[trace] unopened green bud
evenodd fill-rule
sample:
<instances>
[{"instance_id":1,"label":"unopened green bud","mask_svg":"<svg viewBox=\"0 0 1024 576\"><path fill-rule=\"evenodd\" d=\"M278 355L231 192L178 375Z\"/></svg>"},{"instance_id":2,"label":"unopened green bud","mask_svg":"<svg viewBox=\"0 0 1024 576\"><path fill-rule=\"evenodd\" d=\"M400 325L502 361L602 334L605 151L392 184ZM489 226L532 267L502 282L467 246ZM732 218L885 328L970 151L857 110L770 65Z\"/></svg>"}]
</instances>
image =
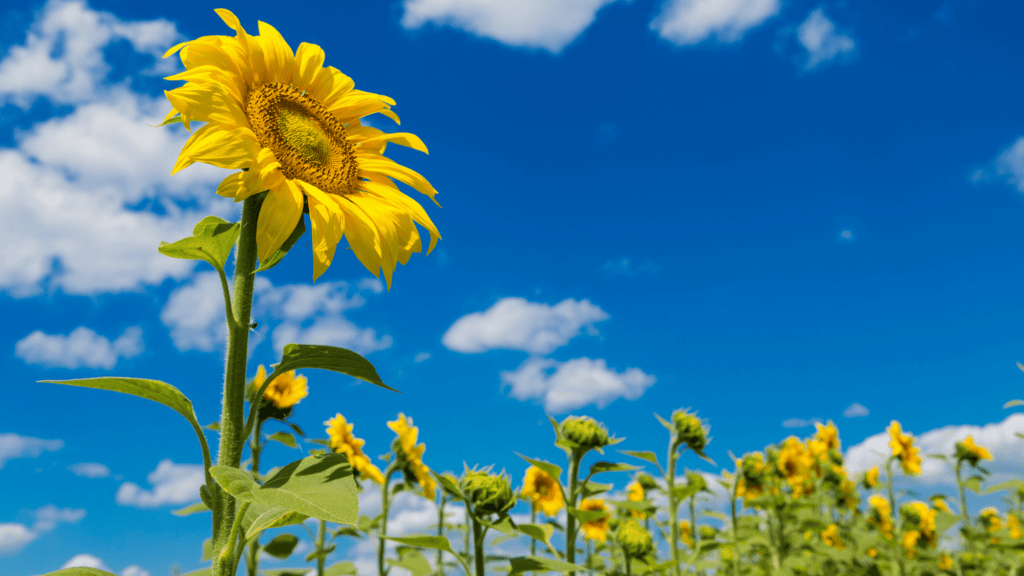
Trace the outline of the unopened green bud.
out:
<instances>
[{"instance_id":1,"label":"unopened green bud","mask_svg":"<svg viewBox=\"0 0 1024 576\"><path fill-rule=\"evenodd\" d=\"M703 454L703 450L707 443L706 432L703 426L703 422L696 416L680 409L675 411L672 416L673 422L676 432L676 441L677 445L685 445L699 454Z\"/></svg>"},{"instance_id":2,"label":"unopened green bud","mask_svg":"<svg viewBox=\"0 0 1024 576\"><path fill-rule=\"evenodd\" d=\"M616 539L626 556L633 558L641 558L647 556L653 549L653 539L650 533L635 520L628 520L620 525L616 533Z\"/></svg>"},{"instance_id":3,"label":"unopened green bud","mask_svg":"<svg viewBox=\"0 0 1024 576\"><path fill-rule=\"evenodd\" d=\"M609 444L609 437L606 429L599 423L590 417L584 416L580 417L574 416L568 416L560 425L561 432L564 437L585 449L603 448Z\"/></svg>"},{"instance_id":4,"label":"unopened green bud","mask_svg":"<svg viewBox=\"0 0 1024 576\"><path fill-rule=\"evenodd\" d=\"M636 475L636 480L644 490L645 492L654 489L658 488L658 485L654 478L650 475L645 473L640 473Z\"/></svg>"},{"instance_id":5,"label":"unopened green bud","mask_svg":"<svg viewBox=\"0 0 1024 576\"><path fill-rule=\"evenodd\" d=\"M700 525L698 531L701 541L710 540L714 540L719 532L715 527L706 525Z\"/></svg>"},{"instance_id":6,"label":"unopened green bud","mask_svg":"<svg viewBox=\"0 0 1024 576\"><path fill-rule=\"evenodd\" d=\"M687 485L692 486L696 486L698 492L710 492L705 479L703 475L695 471L687 471L686 473Z\"/></svg>"},{"instance_id":7,"label":"unopened green bud","mask_svg":"<svg viewBox=\"0 0 1024 576\"><path fill-rule=\"evenodd\" d=\"M503 514L509 510L515 505L516 497L511 487L509 479L503 474L491 474L481 471L470 471L465 474L460 487L463 493L472 504L477 513L484 514Z\"/></svg>"}]
</instances>

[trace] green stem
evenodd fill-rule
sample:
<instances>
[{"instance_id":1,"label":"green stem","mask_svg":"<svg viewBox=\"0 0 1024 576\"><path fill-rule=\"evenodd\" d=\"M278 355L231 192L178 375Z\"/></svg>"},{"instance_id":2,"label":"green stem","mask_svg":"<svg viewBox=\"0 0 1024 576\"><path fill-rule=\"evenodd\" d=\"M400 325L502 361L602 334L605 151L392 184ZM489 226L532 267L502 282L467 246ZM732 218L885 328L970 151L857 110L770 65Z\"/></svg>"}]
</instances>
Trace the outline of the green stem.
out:
<instances>
[{"instance_id":1,"label":"green stem","mask_svg":"<svg viewBox=\"0 0 1024 576\"><path fill-rule=\"evenodd\" d=\"M626 576L631 576L631 563L629 555L627 555L629 554L625 555L625 570Z\"/></svg>"},{"instance_id":2,"label":"green stem","mask_svg":"<svg viewBox=\"0 0 1024 576\"><path fill-rule=\"evenodd\" d=\"M250 449L252 457L252 471L254 478L258 478L260 459L262 448L260 441L262 420L257 420L254 429L254 433L250 441ZM257 576L259 561L259 541L257 537L249 544L248 553L246 560L247 572L247 576Z\"/></svg>"},{"instance_id":3,"label":"green stem","mask_svg":"<svg viewBox=\"0 0 1024 576\"><path fill-rule=\"evenodd\" d=\"M484 533L482 524L473 515L472 519L474 539L474 556L476 576L485 576L484 537Z\"/></svg>"},{"instance_id":4,"label":"green stem","mask_svg":"<svg viewBox=\"0 0 1024 576\"><path fill-rule=\"evenodd\" d=\"M890 457L886 464L887 468L887 495L889 503L891 518L893 525L893 537L890 546L892 552L891 555L896 558L895 567L898 575L903 576L905 572L903 557L903 552L898 542L896 542L895 521L897 514L896 502L894 495L892 465L896 457Z\"/></svg>"},{"instance_id":5,"label":"green stem","mask_svg":"<svg viewBox=\"0 0 1024 576\"><path fill-rule=\"evenodd\" d=\"M387 468L384 481L381 487L382 505L382 511L381 526L379 534L378 561L378 570L379 576L385 576L384 561L386 545L387 525L389 506L389 484L391 476L395 473L396 469L394 463Z\"/></svg>"},{"instance_id":6,"label":"green stem","mask_svg":"<svg viewBox=\"0 0 1024 576\"><path fill-rule=\"evenodd\" d=\"M733 479L730 495L731 519L731 538L733 550L733 576L740 576L739 564L737 514L737 496L738 480L742 471L737 463L736 473Z\"/></svg>"},{"instance_id":7,"label":"green stem","mask_svg":"<svg viewBox=\"0 0 1024 576\"><path fill-rule=\"evenodd\" d=\"M571 508L577 508L576 495L578 480L578 475L579 467L582 455L579 450L574 450L570 458L569 476L570 484L568 497L566 498L567 506ZM575 543L577 532L576 519L572 514L568 514L566 525L566 561L571 564L575 563ZM569 572L569 576L575 576L575 572Z\"/></svg>"},{"instance_id":8,"label":"green stem","mask_svg":"<svg viewBox=\"0 0 1024 576\"><path fill-rule=\"evenodd\" d=\"M471 520L469 504L463 501L465 511L464 522L465 533L464 534L464 543L465 557L464 568L466 572L466 576L472 576L469 565L472 561L472 551L470 541L471 530L470 525Z\"/></svg>"},{"instance_id":9,"label":"green stem","mask_svg":"<svg viewBox=\"0 0 1024 576\"><path fill-rule=\"evenodd\" d=\"M246 439L242 437L249 324L252 304L254 273L257 258L256 245L256 227L261 200L252 195L243 202L240 233L237 244L232 305L232 315L236 323L228 325L228 334L218 465L239 468L242 449ZM212 568L212 576L231 576L233 572L232 558L225 558L223 550L234 547L234 532L236 525L236 501L218 485L212 485L209 490L215 494L216 509L213 515L213 552L216 559Z\"/></svg>"},{"instance_id":10,"label":"green stem","mask_svg":"<svg viewBox=\"0 0 1024 576\"><path fill-rule=\"evenodd\" d=\"M444 511L446 500L444 492L442 490L440 497L440 504L438 512L438 536L444 536L444 522L445 516ZM439 549L437 553L437 566L438 576L444 576L443 551Z\"/></svg>"},{"instance_id":11,"label":"green stem","mask_svg":"<svg viewBox=\"0 0 1024 576\"><path fill-rule=\"evenodd\" d=\"M672 562L672 576L680 576L678 541L680 537L678 521L678 504L675 493L676 460L677 456L676 449L677 445L675 434L671 434L667 458L666 477L669 519L671 534L670 546ZM696 551L697 526L691 523L691 530L694 536L694 550Z\"/></svg>"},{"instance_id":12,"label":"green stem","mask_svg":"<svg viewBox=\"0 0 1024 576\"><path fill-rule=\"evenodd\" d=\"M531 509L530 524L536 524L536 503L531 502ZM536 540L532 538L530 540L530 555L535 557L536 553Z\"/></svg>"},{"instance_id":13,"label":"green stem","mask_svg":"<svg viewBox=\"0 0 1024 576\"><path fill-rule=\"evenodd\" d=\"M317 557L317 576L324 576L325 555L323 554L326 534L326 521L321 519L319 522L318 538L316 544L316 549L319 553Z\"/></svg>"}]
</instances>

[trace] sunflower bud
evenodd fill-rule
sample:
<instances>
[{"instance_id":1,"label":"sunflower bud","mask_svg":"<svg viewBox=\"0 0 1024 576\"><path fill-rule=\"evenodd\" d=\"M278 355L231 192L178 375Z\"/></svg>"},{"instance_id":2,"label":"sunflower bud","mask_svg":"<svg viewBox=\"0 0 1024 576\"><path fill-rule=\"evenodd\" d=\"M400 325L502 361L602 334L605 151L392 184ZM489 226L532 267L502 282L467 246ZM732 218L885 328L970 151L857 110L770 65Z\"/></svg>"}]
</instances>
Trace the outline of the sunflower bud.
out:
<instances>
[{"instance_id":1,"label":"sunflower bud","mask_svg":"<svg viewBox=\"0 0 1024 576\"><path fill-rule=\"evenodd\" d=\"M474 509L481 514L503 514L512 508L515 504L516 498L509 481L504 474L496 475L481 471L468 471L462 481L460 487L463 493L473 505Z\"/></svg>"},{"instance_id":2,"label":"sunflower bud","mask_svg":"<svg viewBox=\"0 0 1024 576\"><path fill-rule=\"evenodd\" d=\"M636 482L639 483L645 492L654 489L658 488L658 484L652 476L646 473L640 472L636 477Z\"/></svg>"},{"instance_id":3,"label":"sunflower bud","mask_svg":"<svg viewBox=\"0 0 1024 576\"><path fill-rule=\"evenodd\" d=\"M676 437L676 446L685 445L698 454L703 454L703 450L707 443L706 432L703 427L703 423L698 417L683 410L676 410L672 416L673 423L675 427Z\"/></svg>"},{"instance_id":4,"label":"sunflower bud","mask_svg":"<svg viewBox=\"0 0 1024 576\"><path fill-rule=\"evenodd\" d=\"M709 540L714 540L719 532L715 527L707 525L701 525L698 529L698 533L702 541Z\"/></svg>"},{"instance_id":5,"label":"sunflower bud","mask_svg":"<svg viewBox=\"0 0 1024 576\"><path fill-rule=\"evenodd\" d=\"M584 416L578 417L569 415L560 425L561 434L567 439L577 444L582 448L587 449L603 448L610 443L607 431L602 425L590 417Z\"/></svg>"},{"instance_id":6,"label":"sunflower bud","mask_svg":"<svg viewBox=\"0 0 1024 576\"><path fill-rule=\"evenodd\" d=\"M698 492L710 492L705 479L703 475L695 471L687 471L686 474L687 485L692 486L696 486Z\"/></svg>"},{"instance_id":7,"label":"sunflower bud","mask_svg":"<svg viewBox=\"0 0 1024 576\"><path fill-rule=\"evenodd\" d=\"M616 539L626 556L632 558L641 558L647 556L653 549L653 539L650 533L635 520L628 520L620 525L616 534Z\"/></svg>"}]
</instances>

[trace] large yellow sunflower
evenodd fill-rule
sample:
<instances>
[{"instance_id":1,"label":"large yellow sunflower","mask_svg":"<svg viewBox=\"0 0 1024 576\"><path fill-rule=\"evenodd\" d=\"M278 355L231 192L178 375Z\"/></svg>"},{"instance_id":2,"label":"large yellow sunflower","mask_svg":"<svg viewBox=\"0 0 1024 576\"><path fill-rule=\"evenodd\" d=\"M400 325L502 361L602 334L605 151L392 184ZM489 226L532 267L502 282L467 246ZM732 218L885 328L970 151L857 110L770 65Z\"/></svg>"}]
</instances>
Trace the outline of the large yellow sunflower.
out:
<instances>
[{"instance_id":1,"label":"large yellow sunflower","mask_svg":"<svg viewBox=\"0 0 1024 576\"><path fill-rule=\"evenodd\" d=\"M178 115L188 130L195 119L207 123L195 131L181 151L173 173L198 161L238 171L221 182L216 193L237 201L268 190L257 221L257 254L262 262L280 248L296 227L307 204L311 222L315 280L330 267L338 243L344 235L357 258L377 276L382 269L389 287L396 263L406 264L411 254L423 250L416 222L428 230L431 237L428 254L441 236L422 207L398 189L396 179L433 198L437 192L423 176L383 156L388 141L427 153L424 143L412 133L386 133L360 123L362 117L379 112L398 122L390 107L396 102L386 96L355 90L353 81L334 67L324 67L325 52L317 45L302 43L294 52L275 28L259 21L259 36L248 35L232 11L216 9L223 21L237 32L235 36L206 36L179 44L168 51L165 57L179 51L186 71L166 79L186 81L184 86L165 92L173 108L167 119Z\"/></svg>"}]
</instances>

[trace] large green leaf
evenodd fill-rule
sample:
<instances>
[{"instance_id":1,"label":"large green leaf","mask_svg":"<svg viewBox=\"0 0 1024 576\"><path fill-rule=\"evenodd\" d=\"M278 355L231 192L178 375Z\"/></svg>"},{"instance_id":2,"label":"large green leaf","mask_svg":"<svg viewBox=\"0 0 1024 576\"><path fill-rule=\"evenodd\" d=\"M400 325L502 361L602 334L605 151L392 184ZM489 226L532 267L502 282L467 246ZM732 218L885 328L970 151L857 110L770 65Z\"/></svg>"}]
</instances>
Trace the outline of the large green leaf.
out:
<instances>
[{"instance_id":1,"label":"large green leaf","mask_svg":"<svg viewBox=\"0 0 1024 576\"><path fill-rule=\"evenodd\" d=\"M254 492L260 488L249 472L228 466L216 465L218 466L211 466L209 470L210 474L225 491L242 501L251 502L255 502Z\"/></svg>"},{"instance_id":2,"label":"large green leaf","mask_svg":"<svg viewBox=\"0 0 1024 576\"><path fill-rule=\"evenodd\" d=\"M552 463L543 460L530 458L518 453L515 453L520 457L532 465L535 466L553 478L558 482L562 471L560 467Z\"/></svg>"},{"instance_id":3,"label":"large green leaf","mask_svg":"<svg viewBox=\"0 0 1024 576\"><path fill-rule=\"evenodd\" d=\"M345 455L331 453L309 456L292 463L279 470L264 483L262 487L252 491L253 502L277 506L312 517L336 523L354 526L358 520L358 492L350 465Z\"/></svg>"},{"instance_id":4,"label":"large green leaf","mask_svg":"<svg viewBox=\"0 0 1024 576\"><path fill-rule=\"evenodd\" d=\"M569 507L567 512L582 522L588 522L598 520L609 515L609 511L591 510L580 510L575 508Z\"/></svg>"},{"instance_id":5,"label":"large green leaf","mask_svg":"<svg viewBox=\"0 0 1024 576\"><path fill-rule=\"evenodd\" d=\"M42 576L116 576L109 572L105 572L96 568L66 568L55 572L48 572Z\"/></svg>"},{"instance_id":6,"label":"large green leaf","mask_svg":"<svg viewBox=\"0 0 1024 576\"><path fill-rule=\"evenodd\" d=\"M238 237L241 224L228 222L215 216L206 216L194 227L193 236L171 243L161 242L158 249L160 253L173 258L197 260L201 259L206 261L222 272L228 257Z\"/></svg>"},{"instance_id":7,"label":"large green leaf","mask_svg":"<svg viewBox=\"0 0 1024 576\"><path fill-rule=\"evenodd\" d=\"M423 555L422 553L415 549L401 549L397 550L400 557L398 560L387 560L387 563L392 566L402 568L409 571L412 576L428 576L432 571L431 565Z\"/></svg>"},{"instance_id":8,"label":"large green leaf","mask_svg":"<svg viewBox=\"0 0 1024 576\"><path fill-rule=\"evenodd\" d=\"M510 571L508 576L514 576L522 572L539 571L578 572L583 573L587 571L586 567L557 560L542 557L530 556L509 559Z\"/></svg>"},{"instance_id":9,"label":"large green leaf","mask_svg":"<svg viewBox=\"0 0 1024 576\"><path fill-rule=\"evenodd\" d=\"M538 540L551 547L550 539L554 531L554 527L549 524L518 524L516 527L519 532L533 539Z\"/></svg>"},{"instance_id":10,"label":"large green leaf","mask_svg":"<svg viewBox=\"0 0 1024 576\"><path fill-rule=\"evenodd\" d=\"M187 419L192 425L199 438L203 452L205 466L209 468L210 460L207 442L197 418L191 402L184 394L175 387L162 381L136 378L116 377L99 377L93 378L66 380L44 380L39 382L68 385L113 391L133 395L154 401L173 409Z\"/></svg>"},{"instance_id":11,"label":"large green leaf","mask_svg":"<svg viewBox=\"0 0 1024 576\"><path fill-rule=\"evenodd\" d=\"M263 272L277 265L284 257L296 242L304 233L306 230L304 222L304 218L300 218L296 226L291 234L285 241L280 248L268 257L265 261L261 262L259 267L254 272Z\"/></svg>"},{"instance_id":12,"label":"large green leaf","mask_svg":"<svg viewBox=\"0 0 1024 576\"><path fill-rule=\"evenodd\" d=\"M275 371L286 371L307 368L323 369L345 374L393 391L398 391L383 383L372 364L362 356L350 350L337 347L317 345L289 344L284 347L282 361L275 367Z\"/></svg>"}]
</instances>

